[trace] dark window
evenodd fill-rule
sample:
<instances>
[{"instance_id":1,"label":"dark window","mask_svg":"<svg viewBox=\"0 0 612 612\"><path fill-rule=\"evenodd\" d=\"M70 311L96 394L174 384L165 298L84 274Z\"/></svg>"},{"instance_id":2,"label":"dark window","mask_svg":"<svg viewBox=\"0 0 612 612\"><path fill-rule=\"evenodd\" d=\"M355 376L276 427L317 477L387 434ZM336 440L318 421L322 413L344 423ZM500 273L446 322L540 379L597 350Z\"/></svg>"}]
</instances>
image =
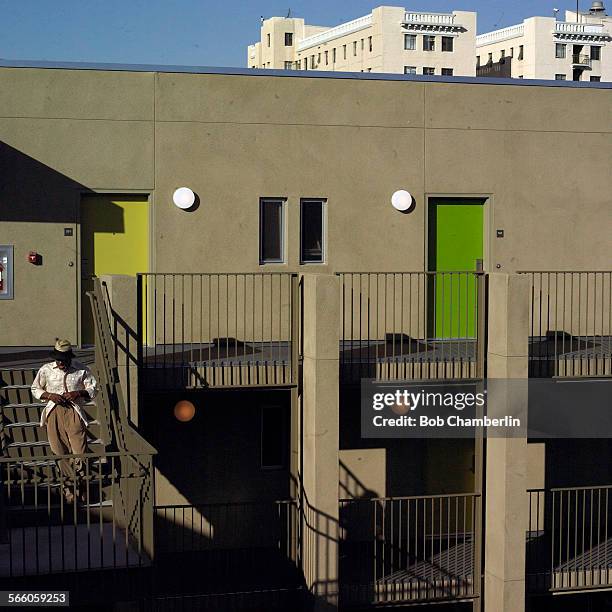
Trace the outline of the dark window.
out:
<instances>
[{"instance_id":1,"label":"dark window","mask_svg":"<svg viewBox=\"0 0 612 612\"><path fill-rule=\"evenodd\" d=\"M423 38L423 50L426 51L434 51L435 49L435 36L429 35L424 35Z\"/></svg>"},{"instance_id":2,"label":"dark window","mask_svg":"<svg viewBox=\"0 0 612 612\"><path fill-rule=\"evenodd\" d=\"M324 260L324 200L301 200L301 207L300 259L301 263L322 263Z\"/></svg>"},{"instance_id":3,"label":"dark window","mask_svg":"<svg viewBox=\"0 0 612 612\"><path fill-rule=\"evenodd\" d=\"M268 32L267 37L267 46L270 47L271 45L271 36Z\"/></svg>"},{"instance_id":4,"label":"dark window","mask_svg":"<svg viewBox=\"0 0 612 612\"><path fill-rule=\"evenodd\" d=\"M562 43L555 43L555 57L558 58L565 58L566 56L566 45Z\"/></svg>"},{"instance_id":5,"label":"dark window","mask_svg":"<svg viewBox=\"0 0 612 612\"><path fill-rule=\"evenodd\" d=\"M284 201L280 199L262 199L260 202L260 263L277 263L283 261L283 209Z\"/></svg>"},{"instance_id":6,"label":"dark window","mask_svg":"<svg viewBox=\"0 0 612 612\"><path fill-rule=\"evenodd\" d=\"M441 71L442 76L453 76L453 69L451 68L442 68Z\"/></svg>"},{"instance_id":7,"label":"dark window","mask_svg":"<svg viewBox=\"0 0 612 612\"><path fill-rule=\"evenodd\" d=\"M356 56L357 54L357 41L354 41L353 44L353 55Z\"/></svg>"},{"instance_id":8,"label":"dark window","mask_svg":"<svg viewBox=\"0 0 612 612\"><path fill-rule=\"evenodd\" d=\"M404 48L407 50L416 50L416 35L406 34L405 33L404 40Z\"/></svg>"},{"instance_id":9,"label":"dark window","mask_svg":"<svg viewBox=\"0 0 612 612\"><path fill-rule=\"evenodd\" d=\"M599 46L591 46L590 52L590 56L591 60L600 60L601 58L601 47Z\"/></svg>"},{"instance_id":10,"label":"dark window","mask_svg":"<svg viewBox=\"0 0 612 612\"><path fill-rule=\"evenodd\" d=\"M333 48L332 53L332 62L335 63L337 58L336 52L336 48Z\"/></svg>"},{"instance_id":11,"label":"dark window","mask_svg":"<svg viewBox=\"0 0 612 612\"><path fill-rule=\"evenodd\" d=\"M590 81L593 82L599 82L601 81L601 77L599 76L590 76Z\"/></svg>"},{"instance_id":12,"label":"dark window","mask_svg":"<svg viewBox=\"0 0 612 612\"><path fill-rule=\"evenodd\" d=\"M566 80L566 75L564 74L555 74L555 80Z\"/></svg>"},{"instance_id":13,"label":"dark window","mask_svg":"<svg viewBox=\"0 0 612 612\"><path fill-rule=\"evenodd\" d=\"M328 65L329 61L328 60L328 53L327 49L324 53L325 59L325 65Z\"/></svg>"},{"instance_id":14,"label":"dark window","mask_svg":"<svg viewBox=\"0 0 612 612\"><path fill-rule=\"evenodd\" d=\"M480 67L480 56L477 56L476 59L476 66L477 68Z\"/></svg>"},{"instance_id":15,"label":"dark window","mask_svg":"<svg viewBox=\"0 0 612 612\"><path fill-rule=\"evenodd\" d=\"M454 38L452 37L443 36L442 39L442 51L445 52L453 52L454 48Z\"/></svg>"},{"instance_id":16,"label":"dark window","mask_svg":"<svg viewBox=\"0 0 612 612\"><path fill-rule=\"evenodd\" d=\"M417 74L417 71L415 66L404 66L404 74Z\"/></svg>"},{"instance_id":17,"label":"dark window","mask_svg":"<svg viewBox=\"0 0 612 612\"><path fill-rule=\"evenodd\" d=\"M292 46L293 44L293 33L289 32L286 32L285 35L285 46Z\"/></svg>"},{"instance_id":18,"label":"dark window","mask_svg":"<svg viewBox=\"0 0 612 612\"><path fill-rule=\"evenodd\" d=\"M261 468L284 468L286 461L286 447L287 426L286 411L280 406L263 406L261 409Z\"/></svg>"},{"instance_id":19,"label":"dark window","mask_svg":"<svg viewBox=\"0 0 612 612\"><path fill-rule=\"evenodd\" d=\"M373 48L372 36L370 36L369 38L368 36L369 52L372 52Z\"/></svg>"},{"instance_id":20,"label":"dark window","mask_svg":"<svg viewBox=\"0 0 612 612\"><path fill-rule=\"evenodd\" d=\"M434 75L435 73L435 71L433 67L423 67L423 75Z\"/></svg>"},{"instance_id":21,"label":"dark window","mask_svg":"<svg viewBox=\"0 0 612 612\"><path fill-rule=\"evenodd\" d=\"M519 49L518 56L518 60L523 60L524 50L524 46L520 44Z\"/></svg>"}]
</instances>

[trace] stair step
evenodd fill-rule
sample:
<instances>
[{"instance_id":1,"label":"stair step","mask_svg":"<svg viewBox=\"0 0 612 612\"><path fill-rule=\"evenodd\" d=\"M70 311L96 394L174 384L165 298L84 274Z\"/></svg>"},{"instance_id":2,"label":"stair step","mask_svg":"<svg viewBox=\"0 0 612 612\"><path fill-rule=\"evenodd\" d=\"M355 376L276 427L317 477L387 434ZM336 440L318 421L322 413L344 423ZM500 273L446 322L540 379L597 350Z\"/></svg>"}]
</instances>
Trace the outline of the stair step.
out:
<instances>
[{"instance_id":1,"label":"stair step","mask_svg":"<svg viewBox=\"0 0 612 612\"><path fill-rule=\"evenodd\" d=\"M28 402L26 403L10 403L2 405L2 410L9 408L26 408L30 407L41 408L45 408L47 403L39 402ZM83 406L85 407L92 406L96 406L95 402L86 402Z\"/></svg>"},{"instance_id":2,"label":"stair step","mask_svg":"<svg viewBox=\"0 0 612 612\"><path fill-rule=\"evenodd\" d=\"M3 426L8 429L12 428L21 427L40 426L40 422L36 421L32 421L30 422L26 422L8 423ZM88 422L89 426L94 425L99 425L99 421L96 419Z\"/></svg>"},{"instance_id":3,"label":"stair step","mask_svg":"<svg viewBox=\"0 0 612 612\"><path fill-rule=\"evenodd\" d=\"M22 461L18 464L28 467L40 467L57 466L57 462L54 460L50 460L40 459L42 460ZM108 461L106 456L98 456L100 457L91 462L92 465L97 465L106 464Z\"/></svg>"},{"instance_id":4,"label":"stair step","mask_svg":"<svg viewBox=\"0 0 612 612\"><path fill-rule=\"evenodd\" d=\"M28 441L24 442L12 442L6 445L10 448L24 447L28 447L49 446L49 441ZM98 438L94 440L88 440L88 445L94 445L103 444L102 440Z\"/></svg>"}]
</instances>

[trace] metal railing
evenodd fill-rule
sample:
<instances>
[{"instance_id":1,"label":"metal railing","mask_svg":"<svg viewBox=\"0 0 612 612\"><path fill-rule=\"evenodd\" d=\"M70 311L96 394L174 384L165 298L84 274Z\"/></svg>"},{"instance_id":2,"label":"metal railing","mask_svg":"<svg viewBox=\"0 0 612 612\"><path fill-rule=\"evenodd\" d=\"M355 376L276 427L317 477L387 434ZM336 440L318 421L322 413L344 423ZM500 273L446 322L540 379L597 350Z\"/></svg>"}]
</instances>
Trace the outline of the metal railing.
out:
<instances>
[{"instance_id":1,"label":"metal railing","mask_svg":"<svg viewBox=\"0 0 612 612\"><path fill-rule=\"evenodd\" d=\"M612 271L565 271L530 271L518 273L528 275L530 283L529 328L529 374L534 377L573 377L608 376L612 374Z\"/></svg>"},{"instance_id":2,"label":"metal railing","mask_svg":"<svg viewBox=\"0 0 612 612\"><path fill-rule=\"evenodd\" d=\"M572 64L585 67L591 67L591 59L589 55L583 54L572 54Z\"/></svg>"},{"instance_id":3,"label":"metal railing","mask_svg":"<svg viewBox=\"0 0 612 612\"><path fill-rule=\"evenodd\" d=\"M300 521L297 502L290 500L264 502L242 502L186 505L160 505L155 507L156 570L169 593L221 593L284 589L301 587L303 582L300 570Z\"/></svg>"},{"instance_id":4,"label":"metal railing","mask_svg":"<svg viewBox=\"0 0 612 612\"><path fill-rule=\"evenodd\" d=\"M48 455L24 458L0 458L0 477L4 522L2 534L4 544L0 560L0 577L13 577L92 570L139 567L149 565L153 551L151 521L142 520L147 514L152 515L152 457L150 453L109 452L103 455ZM66 499L71 496L75 499L71 504ZM73 470L79 474L75 479Z\"/></svg>"},{"instance_id":5,"label":"metal railing","mask_svg":"<svg viewBox=\"0 0 612 612\"><path fill-rule=\"evenodd\" d=\"M477 598L480 593L480 525L481 499L478 494L449 495L361 499L346 499L340 501L340 571L341 597L344 604L419 602L442 600L463 600Z\"/></svg>"},{"instance_id":6,"label":"metal railing","mask_svg":"<svg viewBox=\"0 0 612 612\"><path fill-rule=\"evenodd\" d=\"M138 360L146 388L156 388L293 385L297 383L298 361L299 299L297 274L283 273L149 273L138 275L137 289L138 303Z\"/></svg>"},{"instance_id":7,"label":"metal railing","mask_svg":"<svg viewBox=\"0 0 612 612\"><path fill-rule=\"evenodd\" d=\"M478 272L376 272L354 273L341 273L341 351L340 360L341 378L345 381L357 382L362 378L374 378L382 380L413 379L470 379L482 377L484 368L485 308L485 275Z\"/></svg>"},{"instance_id":8,"label":"metal railing","mask_svg":"<svg viewBox=\"0 0 612 612\"><path fill-rule=\"evenodd\" d=\"M529 527L527 535L527 587L532 592L585 590L612 586L612 485L606 486L528 490L529 514Z\"/></svg>"}]
</instances>

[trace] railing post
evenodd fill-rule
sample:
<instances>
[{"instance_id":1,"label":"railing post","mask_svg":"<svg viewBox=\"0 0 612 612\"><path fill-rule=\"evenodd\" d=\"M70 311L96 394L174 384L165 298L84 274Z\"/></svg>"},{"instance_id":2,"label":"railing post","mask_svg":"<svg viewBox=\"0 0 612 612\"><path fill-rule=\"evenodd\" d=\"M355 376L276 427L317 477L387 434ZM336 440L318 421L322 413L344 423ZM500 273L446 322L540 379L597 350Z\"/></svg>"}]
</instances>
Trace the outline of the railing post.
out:
<instances>
[{"instance_id":1,"label":"railing post","mask_svg":"<svg viewBox=\"0 0 612 612\"><path fill-rule=\"evenodd\" d=\"M477 352L476 359L476 378L481 379L485 377L486 340L487 320L487 276L484 274L476 274L477 298L477 339L476 348Z\"/></svg>"},{"instance_id":2,"label":"railing post","mask_svg":"<svg viewBox=\"0 0 612 612\"><path fill-rule=\"evenodd\" d=\"M140 380L140 371L142 367L143 355L143 274L137 274L136 279L137 279L136 288L136 306L137 310L136 314L137 326L137 363L139 378Z\"/></svg>"},{"instance_id":3,"label":"railing post","mask_svg":"<svg viewBox=\"0 0 612 612\"><path fill-rule=\"evenodd\" d=\"M298 384L299 374L299 342L300 320L300 306L299 283L299 279L297 274L291 274L291 305L290 309L291 315L291 384L295 385Z\"/></svg>"}]
</instances>

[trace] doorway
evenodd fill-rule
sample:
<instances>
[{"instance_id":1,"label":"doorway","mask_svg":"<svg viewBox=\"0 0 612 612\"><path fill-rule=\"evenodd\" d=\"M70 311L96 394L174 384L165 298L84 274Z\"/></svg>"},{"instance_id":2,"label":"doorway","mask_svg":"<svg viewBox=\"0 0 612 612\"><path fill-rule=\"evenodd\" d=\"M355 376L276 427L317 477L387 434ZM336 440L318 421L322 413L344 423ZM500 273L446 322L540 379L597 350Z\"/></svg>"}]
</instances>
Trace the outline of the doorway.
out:
<instances>
[{"instance_id":1,"label":"doorway","mask_svg":"<svg viewBox=\"0 0 612 612\"><path fill-rule=\"evenodd\" d=\"M149 203L147 195L101 195L84 195L81 200L80 220L81 268L81 345L91 345L95 342L94 328L90 304L85 292L93 290L93 277L108 274L120 274L134 276L137 272L149 272Z\"/></svg>"}]
</instances>

